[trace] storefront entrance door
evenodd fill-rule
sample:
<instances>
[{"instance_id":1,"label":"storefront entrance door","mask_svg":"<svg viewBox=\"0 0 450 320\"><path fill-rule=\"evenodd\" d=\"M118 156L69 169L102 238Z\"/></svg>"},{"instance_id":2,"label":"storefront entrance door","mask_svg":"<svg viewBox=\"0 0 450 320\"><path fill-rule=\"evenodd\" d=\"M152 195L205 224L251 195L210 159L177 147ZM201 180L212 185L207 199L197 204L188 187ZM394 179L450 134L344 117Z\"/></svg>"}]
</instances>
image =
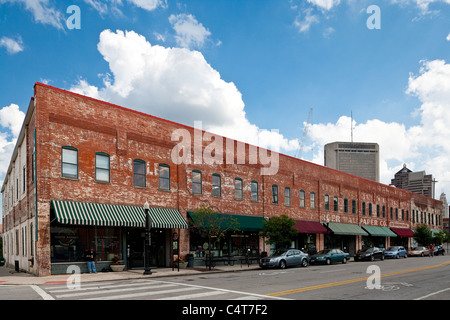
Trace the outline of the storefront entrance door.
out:
<instances>
[{"instance_id":1,"label":"storefront entrance door","mask_svg":"<svg viewBox=\"0 0 450 320\"><path fill-rule=\"evenodd\" d=\"M144 268L144 259L145 237L145 232L142 228L128 231L127 240L127 251L128 267L129 269ZM164 229L152 229L151 233L150 256L150 267L152 268L165 266L165 237L166 233Z\"/></svg>"}]
</instances>

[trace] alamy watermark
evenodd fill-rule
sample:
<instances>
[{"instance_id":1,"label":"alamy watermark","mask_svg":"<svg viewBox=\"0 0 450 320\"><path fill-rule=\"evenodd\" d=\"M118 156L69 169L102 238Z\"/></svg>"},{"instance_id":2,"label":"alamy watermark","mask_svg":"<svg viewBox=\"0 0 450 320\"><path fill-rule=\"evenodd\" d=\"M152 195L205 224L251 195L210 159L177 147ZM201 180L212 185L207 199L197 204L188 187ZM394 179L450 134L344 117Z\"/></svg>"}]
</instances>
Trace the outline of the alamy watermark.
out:
<instances>
[{"instance_id":1,"label":"alamy watermark","mask_svg":"<svg viewBox=\"0 0 450 320\"><path fill-rule=\"evenodd\" d=\"M246 151L246 144L236 140L236 153L235 150L235 140L226 138L225 137L202 131L202 121L194 121L194 137L192 137L190 130L182 128L172 131L171 141L178 142L171 152L171 159L174 164L198 164L219 165L224 164L224 159L226 164L247 164L262 165L260 171L261 175L274 175L278 172L279 166L279 146L276 144L270 146L272 151L259 147L248 144L248 154ZM272 133L278 133L278 130L272 129ZM203 149L204 142L208 143Z\"/></svg>"}]
</instances>

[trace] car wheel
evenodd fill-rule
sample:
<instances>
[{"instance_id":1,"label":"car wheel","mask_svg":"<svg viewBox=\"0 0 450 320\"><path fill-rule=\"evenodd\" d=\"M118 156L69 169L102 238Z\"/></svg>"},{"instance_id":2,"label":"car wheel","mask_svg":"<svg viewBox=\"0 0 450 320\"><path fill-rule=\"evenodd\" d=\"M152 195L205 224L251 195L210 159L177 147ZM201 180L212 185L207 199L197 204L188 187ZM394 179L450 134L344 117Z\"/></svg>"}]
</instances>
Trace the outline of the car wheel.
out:
<instances>
[{"instance_id":1,"label":"car wheel","mask_svg":"<svg viewBox=\"0 0 450 320\"><path fill-rule=\"evenodd\" d=\"M331 259L329 258L326 259L326 264L329 265L331 264Z\"/></svg>"},{"instance_id":2,"label":"car wheel","mask_svg":"<svg viewBox=\"0 0 450 320\"><path fill-rule=\"evenodd\" d=\"M302 259L301 267L302 266L303 267L307 267L308 263L306 259Z\"/></svg>"},{"instance_id":3,"label":"car wheel","mask_svg":"<svg viewBox=\"0 0 450 320\"><path fill-rule=\"evenodd\" d=\"M373 261L375 260L375 257L372 255L371 254L370 260Z\"/></svg>"},{"instance_id":4,"label":"car wheel","mask_svg":"<svg viewBox=\"0 0 450 320\"><path fill-rule=\"evenodd\" d=\"M396 257L396 259L399 259L399 254L397 254Z\"/></svg>"},{"instance_id":5,"label":"car wheel","mask_svg":"<svg viewBox=\"0 0 450 320\"><path fill-rule=\"evenodd\" d=\"M342 263L345 264L347 263L347 258L343 258L343 259Z\"/></svg>"},{"instance_id":6,"label":"car wheel","mask_svg":"<svg viewBox=\"0 0 450 320\"><path fill-rule=\"evenodd\" d=\"M424 253L422 251L421 256L422 257L424 257Z\"/></svg>"},{"instance_id":7,"label":"car wheel","mask_svg":"<svg viewBox=\"0 0 450 320\"><path fill-rule=\"evenodd\" d=\"M383 260L385 259L384 254L382 254L380 260L384 261Z\"/></svg>"},{"instance_id":8,"label":"car wheel","mask_svg":"<svg viewBox=\"0 0 450 320\"><path fill-rule=\"evenodd\" d=\"M405 254L404 256L405 260L407 258L407 254Z\"/></svg>"},{"instance_id":9,"label":"car wheel","mask_svg":"<svg viewBox=\"0 0 450 320\"><path fill-rule=\"evenodd\" d=\"M280 263L280 265L279 265L281 269L285 269L286 267L286 262L283 260L281 260Z\"/></svg>"}]
</instances>

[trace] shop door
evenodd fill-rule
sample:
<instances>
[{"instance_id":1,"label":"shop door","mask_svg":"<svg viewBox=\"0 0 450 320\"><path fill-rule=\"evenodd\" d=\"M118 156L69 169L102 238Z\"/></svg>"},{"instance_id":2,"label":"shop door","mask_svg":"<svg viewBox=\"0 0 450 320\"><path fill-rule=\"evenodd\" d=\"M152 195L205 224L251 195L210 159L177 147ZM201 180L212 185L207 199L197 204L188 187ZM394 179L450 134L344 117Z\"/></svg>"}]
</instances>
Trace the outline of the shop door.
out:
<instances>
[{"instance_id":1,"label":"shop door","mask_svg":"<svg viewBox=\"0 0 450 320\"><path fill-rule=\"evenodd\" d=\"M127 246L128 264L128 268L132 269L135 268L144 268L145 264L144 260L145 242L145 231L140 229L138 230L133 230L129 231L127 238ZM165 267L165 253L166 233L164 229L151 229L150 256L150 268L161 267Z\"/></svg>"},{"instance_id":2,"label":"shop door","mask_svg":"<svg viewBox=\"0 0 450 320\"><path fill-rule=\"evenodd\" d=\"M144 251L145 237L145 233L141 231L137 231L133 230L128 233L127 240L127 245L128 267L129 269L136 268L144 268Z\"/></svg>"}]
</instances>

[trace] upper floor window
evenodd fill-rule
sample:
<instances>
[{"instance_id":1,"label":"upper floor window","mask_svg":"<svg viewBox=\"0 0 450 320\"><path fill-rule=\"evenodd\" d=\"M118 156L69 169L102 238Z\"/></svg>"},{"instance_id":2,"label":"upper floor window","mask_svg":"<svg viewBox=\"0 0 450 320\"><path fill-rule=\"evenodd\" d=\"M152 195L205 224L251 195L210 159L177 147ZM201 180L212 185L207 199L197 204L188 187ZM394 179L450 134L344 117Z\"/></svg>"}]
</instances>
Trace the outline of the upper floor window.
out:
<instances>
[{"instance_id":1,"label":"upper floor window","mask_svg":"<svg viewBox=\"0 0 450 320\"><path fill-rule=\"evenodd\" d=\"M362 215L365 216L366 214L366 203L364 202L362 202Z\"/></svg>"},{"instance_id":2,"label":"upper floor window","mask_svg":"<svg viewBox=\"0 0 450 320\"><path fill-rule=\"evenodd\" d=\"M310 209L316 209L316 205L315 194L314 192L310 192Z\"/></svg>"},{"instance_id":3,"label":"upper floor window","mask_svg":"<svg viewBox=\"0 0 450 320\"><path fill-rule=\"evenodd\" d=\"M99 182L110 182L110 156L107 154L102 152L98 152L96 153L95 164L95 180Z\"/></svg>"},{"instance_id":4,"label":"upper floor window","mask_svg":"<svg viewBox=\"0 0 450 320\"><path fill-rule=\"evenodd\" d=\"M202 194L202 174L201 172L197 170L193 170L192 173L192 194Z\"/></svg>"},{"instance_id":5,"label":"upper floor window","mask_svg":"<svg viewBox=\"0 0 450 320\"><path fill-rule=\"evenodd\" d=\"M289 187L285 187L285 204L286 206L290 206L291 204L291 194L290 190L291 191Z\"/></svg>"},{"instance_id":6,"label":"upper floor window","mask_svg":"<svg viewBox=\"0 0 450 320\"><path fill-rule=\"evenodd\" d=\"M162 190L166 190L166 191L170 190L170 169L169 165L165 164L159 164L159 189Z\"/></svg>"},{"instance_id":7,"label":"upper floor window","mask_svg":"<svg viewBox=\"0 0 450 320\"><path fill-rule=\"evenodd\" d=\"M66 146L62 147L62 177L77 179L78 179L78 150L75 148L69 146Z\"/></svg>"},{"instance_id":8,"label":"upper floor window","mask_svg":"<svg viewBox=\"0 0 450 320\"><path fill-rule=\"evenodd\" d=\"M324 197L325 203L324 202L325 207L325 210L329 210L329 196L327 193Z\"/></svg>"},{"instance_id":9,"label":"upper floor window","mask_svg":"<svg viewBox=\"0 0 450 320\"><path fill-rule=\"evenodd\" d=\"M356 200L352 200L352 214L356 214Z\"/></svg>"},{"instance_id":10,"label":"upper floor window","mask_svg":"<svg viewBox=\"0 0 450 320\"><path fill-rule=\"evenodd\" d=\"M344 213L348 213L348 199L346 198L344 198Z\"/></svg>"},{"instance_id":11,"label":"upper floor window","mask_svg":"<svg viewBox=\"0 0 450 320\"><path fill-rule=\"evenodd\" d=\"M258 202L258 182L256 181L252 181L251 184L251 201L254 202Z\"/></svg>"},{"instance_id":12,"label":"upper floor window","mask_svg":"<svg viewBox=\"0 0 450 320\"><path fill-rule=\"evenodd\" d=\"M134 161L133 159L133 186L138 187L146 187L146 165L145 161L139 159L135 159Z\"/></svg>"},{"instance_id":13,"label":"upper floor window","mask_svg":"<svg viewBox=\"0 0 450 320\"><path fill-rule=\"evenodd\" d=\"M301 208L305 208L305 192L304 190L300 190L300 206Z\"/></svg>"},{"instance_id":14,"label":"upper floor window","mask_svg":"<svg viewBox=\"0 0 450 320\"><path fill-rule=\"evenodd\" d=\"M338 212L338 198L339 197L335 196L333 198L333 208L334 212Z\"/></svg>"},{"instance_id":15,"label":"upper floor window","mask_svg":"<svg viewBox=\"0 0 450 320\"><path fill-rule=\"evenodd\" d=\"M272 204L278 204L278 186L276 185L272 185Z\"/></svg>"},{"instance_id":16,"label":"upper floor window","mask_svg":"<svg viewBox=\"0 0 450 320\"><path fill-rule=\"evenodd\" d=\"M235 200L243 200L243 182L241 178L235 178Z\"/></svg>"},{"instance_id":17,"label":"upper floor window","mask_svg":"<svg viewBox=\"0 0 450 320\"><path fill-rule=\"evenodd\" d=\"M212 176L212 196L217 197L221 197L221 176L218 174L214 173Z\"/></svg>"}]
</instances>

